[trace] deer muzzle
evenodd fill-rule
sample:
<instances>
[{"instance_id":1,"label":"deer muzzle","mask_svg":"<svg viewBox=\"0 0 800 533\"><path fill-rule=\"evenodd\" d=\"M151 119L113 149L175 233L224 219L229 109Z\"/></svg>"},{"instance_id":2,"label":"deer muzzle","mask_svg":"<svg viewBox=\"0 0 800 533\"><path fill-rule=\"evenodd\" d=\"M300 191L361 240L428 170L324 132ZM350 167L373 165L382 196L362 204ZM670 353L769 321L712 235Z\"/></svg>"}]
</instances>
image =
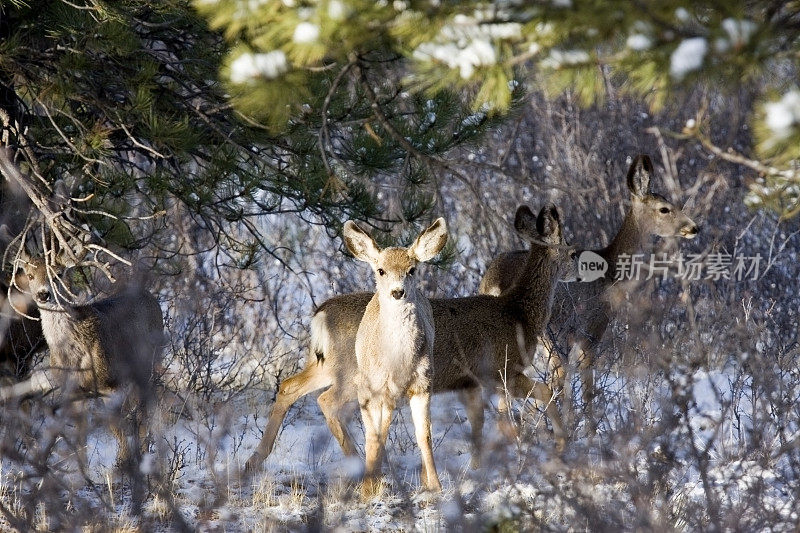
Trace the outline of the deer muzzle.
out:
<instances>
[{"instance_id":1,"label":"deer muzzle","mask_svg":"<svg viewBox=\"0 0 800 533\"><path fill-rule=\"evenodd\" d=\"M405 293L404 289L394 289L391 291L391 295L394 299L399 300L403 298L405 294Z\"/></svg>"},{"instance_id":2,"label":"deer muzzle","mask_svg":"<svg viewBox=\"0 0 800 533\"><path fill-rule=\"evenodd\" d=\"M38 303L46 303L50 301L51 297L50 291L45 289L43 289L36 292L35 298Z\"/></svg>"},{"instance_id":3,"label":"deer muzzle","mask_svg":"<svg viewBox=\"0 0 800 533\"><path fill-rule=\"evenodd\" d=\"M685 226L681 229L680 234L683 238L691 239L695 237L699 232L699 227L695 224L692 224Z\"/></svg>"}]
</instances>

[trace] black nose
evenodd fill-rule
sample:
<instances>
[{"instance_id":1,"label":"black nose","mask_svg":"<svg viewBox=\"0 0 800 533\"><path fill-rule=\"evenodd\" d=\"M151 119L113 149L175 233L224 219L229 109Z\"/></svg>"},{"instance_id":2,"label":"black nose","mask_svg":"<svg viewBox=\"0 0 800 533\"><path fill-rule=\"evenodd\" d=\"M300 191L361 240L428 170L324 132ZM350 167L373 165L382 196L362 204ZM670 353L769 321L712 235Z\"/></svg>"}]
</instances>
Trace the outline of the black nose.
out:
<instances>
[{"instance_id":1,"label":"black nose","mask_svg":"<svg viewBox=\"0 0 800 533\"><path fill-rule=\"evenodd\" d=\"M695 225L693 225L686 230L686 233L689 235L695 235L699 232L699 228Z\"/></svg>"},{"instance_id":2,"label":"black nose","mask_svg":"<svg viewBox=\"0 0 800 533\"><path fill-rule=\"evenodd\" d=\"M404 297L405 291L402 289L395 289L391 291L392 298L393 297L398 300Z\"/></svg>"},{"instance_id":3,"label":"black nose","mask_svg":"<svg viewBox=\"0 0 800 533\"><path fill-rule=\"evenodd\" d=\"M49 301L51 296L49 291L45 290L42 290L36 293L36 300L41 303L44 303Z\"/></svg>"}]
</instances>

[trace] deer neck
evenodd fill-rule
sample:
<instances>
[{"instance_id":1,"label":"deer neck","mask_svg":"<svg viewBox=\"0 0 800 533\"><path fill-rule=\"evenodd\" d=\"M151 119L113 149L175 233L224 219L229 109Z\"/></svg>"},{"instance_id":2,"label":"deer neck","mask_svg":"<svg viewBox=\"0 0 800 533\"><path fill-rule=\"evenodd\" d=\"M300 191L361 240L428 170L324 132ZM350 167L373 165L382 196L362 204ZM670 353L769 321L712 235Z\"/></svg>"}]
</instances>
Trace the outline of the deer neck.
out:
<instances>
[{"instance_id":1,"label":"deer neck","mask_svg":"<svg viewBox=\"0 0 800 533\"><path fill-rule=\"evenodd\" d=\"M546 325L549 318L549 312L552 303L554 288L558 275L558 265L550 256L551 250L544 246L533 244L527 256L524 269L518 277L514 286L498 297L501 301L504 308L514 316L524 317L519 324L525 335L526 344L535 344L537 338Z\"/></svg>"},{"instance_id":2,"label":"deer neck","mask_svg":"<svg viewBox=\"0 0 800 533\"><path fill-rule=\"evenodd\" d=\"M397 300L389 295L378 295L378 315L380 324L392 325L383 329L385 333L392 337L398 334L424 334L424 323L432 321L430 306L419 293L409 293L405 299Z\"/></svg>"},{"instance_id":3,"label":"deer neck","mask_svg":"<svg viewBox=\"0 0 800 533\"><path fill-rule=\"evenodd\" d=\"M620 257L632 255L638 253L642 250L648 235L644 230L632 207L628 210L620 228L610 244L605 248L597 252L609 263L608 272L613 276Z\"/></svg>"},{"instance_id":4,"label":"deer neck","mask_svg":"<svg viewBox=\"0 0 800 533\"><path fill-rule=\"evenodd\" d=\"M381 366L384 370L391 369L400 376L409 372L410 365L414 365L419 355L425 351L424 346L432 347L434 335L432 313L430 305L427 300L417 302L418 295L412 295L402 300L396 300L389 295L385 297L381 294L377 299L377 320L373 325L374 329L371 335L381 355ZM363 319L359 332L364 325ZM363 318L367 320L367 313Z\"/></svg>"},{"instance_id":5,"label":"deer neck","mask_svg":"<svg viewBox=\"0 0 800 533\"><path fill-rule=\"evenodd\" d=\"M75 327L73 318L70 314L68 308L45 307L43 305L39 310L43 334L46 342L52 353L60 350L65 343L65 339L71 338L74 334Z\"/></svg>"}]
</instances>

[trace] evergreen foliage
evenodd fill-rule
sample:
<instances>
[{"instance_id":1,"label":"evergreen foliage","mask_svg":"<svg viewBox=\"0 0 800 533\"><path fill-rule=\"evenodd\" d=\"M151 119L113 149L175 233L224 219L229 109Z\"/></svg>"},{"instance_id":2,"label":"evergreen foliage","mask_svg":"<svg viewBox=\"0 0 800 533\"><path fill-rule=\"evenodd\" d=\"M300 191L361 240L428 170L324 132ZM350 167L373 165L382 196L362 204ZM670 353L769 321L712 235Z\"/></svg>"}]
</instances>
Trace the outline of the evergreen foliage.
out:
<instances>
[{"instance_id":1,"label":"evergreen foliage","mask_svg":"<svg viewBox=\"0 0 800 533\"><path fill-rule=\"evenodd\" d=\"M196 7L232 44L225 70L237 105L251 113L259 110L276 132L313 100L313 79L379 53L384 67L404 72L403 87L432 94L453 89L468 93L473 109L493 114L507 111L520 80L529 80L528 89L544 89L551 97L570 89L587 105L604 100L611 86L645 99L654 110L663 107L675 92L699 84L722 96L741 86L753 87L757 102L752 111L755 150L745 158L761 175L748 199L753 205L773 207L787 217L800 212L800 177L797 172L800 142L800 93L797 88L800 12L796 2L772 1L739 2L670 0L663 2L557 0L542 2L320 0L316 1L268 0L259 2L195 0ZM702 123L687 129L691 137L707 142ZM264 100L278 103L268 107L261 104Z\"/></svg>"},{"instance_id":2,"label":"evergreen foliage","mask_svg":"<svg viewBox=\"0 0 800 533\"><path fill-rule=\"evenodd\" d=\"M220 84L217 73L230 71L231 59L240 56L244 40L226 43L186 1L54 2L27 0L4 5L0 14L0 107L3 117L3 146L11 148L15 162L43 199L52 196L55 184L62 180L72 198L71 224L87 227L111 246L138 247L150 242L151 234L135 221L156 220L164 227L177 203L239 264L250 264L262 251L270 252L261 215L293 212L336 231L346 218L370 219L376 224L427 218L435 197L434 174L447 150L477 139L491 119L471 112L451 90L426 97L404 91L397 55L388 48L379 46L360 57L310 70L291 69L274 84ZM324 50L311 42L286 49L291 63L320 63ZM263 20L256 26L271 33L295 29L298 15L280 21ZM226 36L242 35L256 17L225 28ZM352 29L338 36L364 43L364 35ZM217 19L235 20L233 7L218 11ZM262 36L245 46L264 46L268 37ZM379 197L380 186L392 183Z\"/></svg>"}]
</instances>

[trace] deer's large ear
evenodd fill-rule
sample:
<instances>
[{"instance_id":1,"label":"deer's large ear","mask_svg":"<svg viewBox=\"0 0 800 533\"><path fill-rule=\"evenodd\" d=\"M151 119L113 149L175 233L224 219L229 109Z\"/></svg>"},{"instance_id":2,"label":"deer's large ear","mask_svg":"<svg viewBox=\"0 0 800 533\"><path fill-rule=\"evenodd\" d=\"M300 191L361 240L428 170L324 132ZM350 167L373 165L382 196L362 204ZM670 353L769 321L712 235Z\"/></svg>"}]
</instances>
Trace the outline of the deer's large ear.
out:
<instances>
[{"instance_id":1,"label":"deer's large ear","mask_svg":"<svg viewBox=\"0 0 800 533\"><path fill-rule=\"evenodd\" d=\"M23 246L19 252L17 253L12 266L13 269L12 274L14 284L23 291L28 290L28 279L24 272L25 268L30 262L31 258L24 246Z\"/></svg>"},{"instance_id":2,"label":"deer's large ear","mask_svg":"<svg viewBox=\"0 0 800 533\"><path fill-rule=\"evenodd\" d=\"M347 221L344 226L343 231L343 235L344 241L348 249L357 259L370 263L376 262L379 256L380 251L372 238L357 225L352 221Z\"/></svg>"},{"instance_id":3,"label":"deer's large ear","mask_svg":"<svg viewBox=\"0 0 800 533\"><path fill-rule=\"evenodd\" d=\"M539 240L539 236L536 227L536 216L527 205L520 205L515 214L514 225L515 229L521 237L530 242L531 241Z\"/></svg>"},{"instance_id":4,"label":"deer's large ear","mask_svg":"<svg viewBox=\"0 0 800 533\"><path fill-rule=\"evenodd\" d=\"M13 266L14 274L17 275L19 271L24 270L26 266L30 263L31 257L28 253L24 246L23 246L16 255L14 259Z\"/></svg>"},{"instance_id":5,"label":"deer's large ear","mask_svg":"<svg viewBox=\"0 0 800 533\"><path fill-rule=\"evenodd\" d=\"M18 261L21 262L29 262L31 258L31 257L24 246L22 246L17 255Z\"/></svg>"},{"instance_id":6,"label":"deer's large ear","mask_svg":"<svg viewBox=\"0 0 800 533\"><path fill-rule=\"evenodd\" d=\"M0 224L0 242L6 244L11 242L14 238L14 237L6 224Z\"/></svg>"},{"instance_id":7,"label":"deer's large ear","mask_svg":"<svg viewBox=\"0 0 800 533\"><path fill-rule=\"evenodd\" d=\"M409 253L418 261L423 262L428 261L434 257L439 253L446 243L448 238L445 219L440 217L424 231L420 234L409 249Z\"/></svg>"},{"instance_id":8,"label":"deer's large ear","mask_svg":"<svg viewBox=\"0 0 800 533\"><path fill-rule=\"evenodd\" d=\"M21 265L15 267L14 271L13 280L14 285L21 291L29 291L29 281Z\"/></svg>"},{"instance_id":9,"label":"deer's large ear","mask_svg":"<svg viewBox=\"0 0 800 533\"><path fill-rule=\"evenodd\" d=\"M560 244L562 239L562 225L559 212L555 205L549 204L541 209L536 221L536 229L543 241L550 244Z\"/></svg>"},{"instance_id":10,"label":"deer's large ear","mask_svg":"<svg viewBox=\"0 0 800 533\"><path fill-rule=\"evenodd\" d=\"M645 154L641 154L636 156L629 168L626 180L630 193L638 197L643 197L650 192L650 182L653 171L653 165L649 156Z\"/></svg>"}]
</instances>

